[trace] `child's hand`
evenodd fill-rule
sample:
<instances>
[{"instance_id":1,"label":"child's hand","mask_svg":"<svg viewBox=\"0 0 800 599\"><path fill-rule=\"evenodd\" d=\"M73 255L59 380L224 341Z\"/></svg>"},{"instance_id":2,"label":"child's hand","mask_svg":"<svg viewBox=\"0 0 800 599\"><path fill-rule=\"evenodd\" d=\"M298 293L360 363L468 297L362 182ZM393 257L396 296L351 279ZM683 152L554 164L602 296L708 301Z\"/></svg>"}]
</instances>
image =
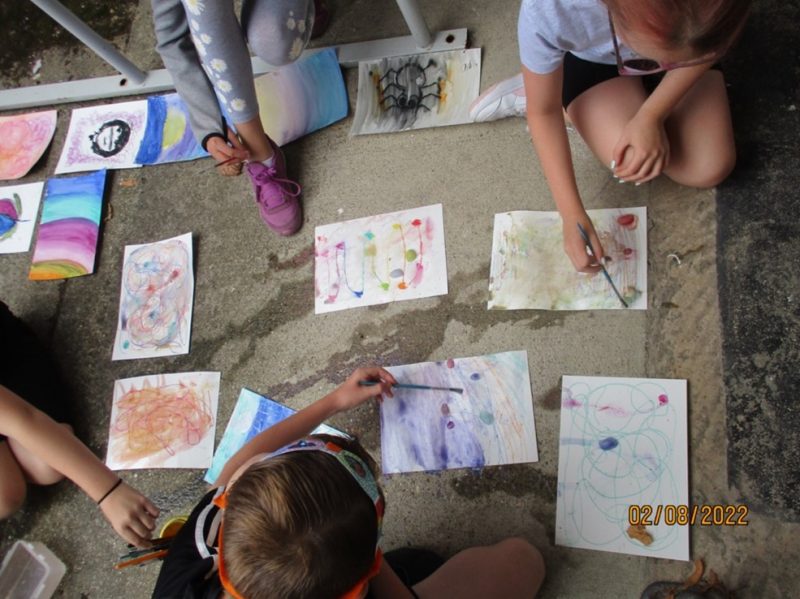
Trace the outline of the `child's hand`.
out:
<instances>
[{"instance_id":1,"label":"child's hand","mask_svg":"<svg viewBox=\"0 0 800 599\"><path fill-rule=\"evenodd\" d=\"M233 158L239 159L237 161L243 162L249 158L249 153L239 140L235 133L228 131L228 142L221 137L215 136L210 138L206 145L208 151L217 163L222 163Z\"/></svg>"},{"instance_id":2,"label":"child's hand","mask_svg":"<svg viewBox=\"0 0 800 599\"><path fill-rule=\"evenodd\" d=\"M155 527L155 520L161 511L145 497L135 489L123 483L102 501L100 507L105 517L120 536L137 547L144 548L149 546L149 540Z\"/></svg>"},{"instance_id":3,"label":"child's hand","mask_svg":"<svg viewBox=\"0 0 800 599\"><path fill-rule=\"evenodd\" d=\"M645 112L639 111L624 129L613 151L614 175L624 182L630 182L638 184L648 181L658 176L669 163L670 151L668 139L662 122Z\"/></svg>"},{"instance_id":4,"label":"child's hand","mask_svg":"<svg viewBox=\"0 0 800 599\"><path fill-rule=\"evenodd\" d=\"M381 400L383 394L393 398L392 387L397 382L392 374L380 367L373 366L359 368L341 385L332 393L335 405L338 411L344 411L355 407L368 400L373 398ZM363 386L358 383L361 381L377 381L378 384L371 386Z\"/></svg>"},{"instance_id":5,"label":"child's hand","mask_svg":"<svg viewBox=\"0 0 800 599\"><path fill-rule=\"evenodd\" d=\"M599 261L603 259L604 254L602 246L591 221L586 213L582 212L579 216L563 216L564 249L577 271L585 273L596 273L601 269ZM593 257L587 252L587 248L578 228L578 222L582 225L590 240L593 248L597 255Z\"/></svg>"}]
</instances>

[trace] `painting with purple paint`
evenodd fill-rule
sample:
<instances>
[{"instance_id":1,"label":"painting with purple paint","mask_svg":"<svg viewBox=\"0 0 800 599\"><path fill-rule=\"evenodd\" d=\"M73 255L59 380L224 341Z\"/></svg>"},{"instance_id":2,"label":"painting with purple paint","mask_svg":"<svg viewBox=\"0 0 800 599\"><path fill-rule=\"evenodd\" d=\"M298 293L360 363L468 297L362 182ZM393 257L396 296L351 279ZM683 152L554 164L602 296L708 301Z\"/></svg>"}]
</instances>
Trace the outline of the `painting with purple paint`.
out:
<instances>
[{"instance_id":1,"label":"painting with purple paint","mask_svg":"<svg viewBox=\"0 0 800 599\"><path fill-rule=\"evenodd\" d=\"M147 97L147 115L145 131L135 159L137 164L158 164L191 160L208 156L196 139L189 122L188 108L177 93Z\"/></svg>"},{"instance_id":2,"label":"painting with purple paint","mask_svg":"<svg viewBox=\"0 0 800 599\"><path fill-rule=\"evenodd\" d=\"M147 114L147 100L129 102L74 109L72 113L69 127L63 149L56 168L56 174L87 171L103 168L113 169L130 168L137 168L136 156L145 133Z\"/></svg>"},{"instance_id":3,"label":"painting with purple paint","mask_svg":"<svg viewBox=\"0 0 800 599\"><path fill-rule=\"evenodd\" d=\"M669 524L665 516L642 531L645 536L629 530L629 506L651 506L654 514L665 506L688 505L687 389L685 380L563 376L562 391L556 521L556 544L650 557L689 560L689 527Z\"/></svg>"},{"instance_id":4,"label":"painting with purple paint","mask_svg":"<svg viewBox=\"0 0 800 599\"><path fill-rule=\"evenodd\" d=\"M447 294L447 278L442 211L441 204L422 207L321 226L315 229L315 314L324 313L350 308Z\"/></svg>"},{"instance_id":5,"label":"painting with purple paint","mask_svg":"<svg viewBox=\"0 0 800 599\"><path fill-rule=\"evenodd\" d=\"M387 368L399 382L463 389L463 393L395 388L394 397L381 403L381 441L382 469L385 474L421 471L438 471L457 468L479 468L487 466L538 461L538 457L531 388L526 351L512 351L503 353L392 367Z\"/></svg>"}]
</instances>

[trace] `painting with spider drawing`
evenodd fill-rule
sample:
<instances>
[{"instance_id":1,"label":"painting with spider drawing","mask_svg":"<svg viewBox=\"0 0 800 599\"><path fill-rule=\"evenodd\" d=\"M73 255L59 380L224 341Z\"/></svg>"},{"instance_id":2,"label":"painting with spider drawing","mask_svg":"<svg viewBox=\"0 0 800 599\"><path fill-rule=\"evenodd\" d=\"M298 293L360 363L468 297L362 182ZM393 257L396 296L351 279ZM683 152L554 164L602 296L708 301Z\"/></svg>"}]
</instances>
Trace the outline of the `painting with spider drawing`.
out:
<instances>
[{"instance_id":1,"label":"painting with spider drawing","mask_svg":"<svg viewBox=\"0 0 800 599\"><path fill-rule=\"evenodd\" d=\"M475 49L432 53L382 59L378 61L360 63L357 102L353 126L350 132L354 135L391 132L440 126L470 123L469 106L478 96L480 84L481 50Z\"/></svg>"}]
</instances>

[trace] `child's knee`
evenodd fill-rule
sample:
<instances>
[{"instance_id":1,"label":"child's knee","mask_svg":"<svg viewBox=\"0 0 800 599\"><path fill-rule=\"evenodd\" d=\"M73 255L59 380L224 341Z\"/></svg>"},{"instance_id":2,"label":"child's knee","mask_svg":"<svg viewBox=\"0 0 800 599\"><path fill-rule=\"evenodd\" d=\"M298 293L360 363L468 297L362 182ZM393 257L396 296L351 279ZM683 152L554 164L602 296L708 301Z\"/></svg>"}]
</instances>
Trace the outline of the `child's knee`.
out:
<instances>
[{"instance_id":1,"label":"child's knee","mask_svg":"<svg viewBox=\"0 0 800 599\"><path fill-rule=\"evenodd\" d=\"M537 590L541 585L545 576L545 563L542 553L524 538L512 537L499 542L495 547L504 553L506 559L515 564L515 570L523 580L522 585L527 589Z\"/></svg>"},{"instance_id":2,"label":"child's knee","mask_svg":"<svg viewBox=\"0 0 800 599\"><path fill-rule=\"evenodd\" d=\"M736 165L736 156L735 149L731 148L720 152L704 161L689 165L673 173L666 173L676 182L686 186L704 189L716 187L730 175Z\"/></svg>"},{"instance_id":3,"label":"child's knee","mask_svg":"<svg viewBox=\"0 0 800 599\"><path fill-rule=\"evenodd\" d=\"M252 9L247 16L245 25L248 42L255 54L267 63L277 67L289 64L297 60L307 46L313 25L313 0L302 0L291 4L294 10L280 10L259 6Z\"/></svg>"}]
</instances>

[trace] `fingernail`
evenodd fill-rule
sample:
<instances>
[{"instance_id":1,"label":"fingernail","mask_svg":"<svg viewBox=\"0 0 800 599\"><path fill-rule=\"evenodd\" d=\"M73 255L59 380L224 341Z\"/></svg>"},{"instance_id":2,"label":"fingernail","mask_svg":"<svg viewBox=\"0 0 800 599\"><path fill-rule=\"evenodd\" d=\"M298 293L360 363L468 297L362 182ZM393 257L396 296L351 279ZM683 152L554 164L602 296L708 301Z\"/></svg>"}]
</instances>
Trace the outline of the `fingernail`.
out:
<instances>
[{"instance_id":1,"label":"fingernail","mask_svg":"<svg viewBox=\"0 0 800 599\"><path fill-rule=\"evenodd\" d=\"M610 169L613 170L614 170L616 165L616 161L614 160L612 160L610 164Z\"/></svg>"},{"instance_id":2,"label":"fingernail","mask_svg":"<svg viewBox=\"0 0 800 599\"><path fill-rule=\"evenodd\" d=\"M641 182L637 182L636 181L635 186L639 186L643 183Z\"/></svg>"},{"instance_id":3,"label":"fingernail","mask_svg":"<svg viewBox=\"0 0 800 599\"><path fill-rule=\"evenodd\" d=\"M625 183L627 182L623 179L619 179L618 182L621 183Z\"/></svg>"}]
</instances>

